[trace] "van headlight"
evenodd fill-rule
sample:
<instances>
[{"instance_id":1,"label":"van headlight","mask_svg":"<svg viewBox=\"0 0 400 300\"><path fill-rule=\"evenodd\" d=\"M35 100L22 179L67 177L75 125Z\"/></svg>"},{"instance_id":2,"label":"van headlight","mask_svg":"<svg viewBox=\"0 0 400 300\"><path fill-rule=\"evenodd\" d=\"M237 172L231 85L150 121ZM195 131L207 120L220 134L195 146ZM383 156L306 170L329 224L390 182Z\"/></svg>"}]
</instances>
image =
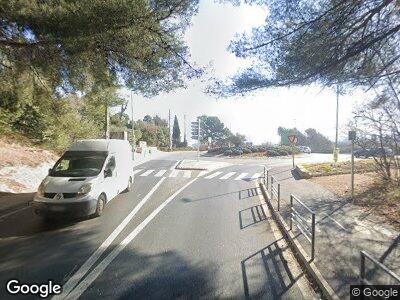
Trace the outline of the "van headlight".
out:
<instances>
[{"instance_id":1,"label":"van headlight","mask_svg":"<svg viewBox=\"0 0 400 300\"><path fill-rule=\"evenodd\" d=\"M42 181L38 188L37 193L38 196L43 197L44 197L45 189L45 188L47 184L48 183L44 180L45 181Z\"/></svg>"},{"instance_id":2,"label":"van headlight","mask_svg":"<svg viewBox=\"0 0 400 300\"><path fill-rule=\"evenodd\" d=\"M92 184L90 183L85 183L87 184L83 184L78 191L78 195L81 196L88 194L91 190L92 188Z\"/></svg>"}]
</instances>

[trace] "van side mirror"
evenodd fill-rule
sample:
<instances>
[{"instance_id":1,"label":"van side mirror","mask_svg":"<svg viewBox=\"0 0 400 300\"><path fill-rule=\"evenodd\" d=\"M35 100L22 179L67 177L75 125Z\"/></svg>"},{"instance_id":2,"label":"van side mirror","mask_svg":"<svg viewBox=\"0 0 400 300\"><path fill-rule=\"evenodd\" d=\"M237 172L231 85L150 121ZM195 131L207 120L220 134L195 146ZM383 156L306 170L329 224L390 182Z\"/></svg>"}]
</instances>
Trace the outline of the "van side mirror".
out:
<instances>
[{"instance_id":1,"label":"van side mirror","mask_svg":"<svg viewBox=\"0 0 400 300\"><path fill-rule=\"evenodd\" d=\"M112 177L112 170L111 169L108 169L104 170L104 177L107 178L108 177Z\"/></svg>"},{"instance_id":2,"label":"van side mirror","mask_svg":"<svg viewBox=\"0 0 400 300\"><path fill-rule=\"evenodd\" d=\"M48 175L51 175L52 172L52 168L48 169Z\"/></svg>"}]
</instances>

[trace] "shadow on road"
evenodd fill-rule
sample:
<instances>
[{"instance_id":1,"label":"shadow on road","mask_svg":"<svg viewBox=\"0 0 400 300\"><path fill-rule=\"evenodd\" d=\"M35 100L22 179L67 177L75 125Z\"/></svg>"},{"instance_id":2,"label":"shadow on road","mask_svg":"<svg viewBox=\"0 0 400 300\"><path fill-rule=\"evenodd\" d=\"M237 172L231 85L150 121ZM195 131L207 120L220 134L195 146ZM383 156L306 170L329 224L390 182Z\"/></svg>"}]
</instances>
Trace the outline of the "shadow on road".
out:
<instances>
[{"instance_id":1,"label":"shadow on road","mask_svg":"<svg viewBox=\"0 0 400 300\"><path fill-rule=\"evenodd\" d=\"M200 263L193 263L188 261L175 251L171 251L161 252L152 254L142 253L129 249L120 254L120 256L109 265L106 271L95 282L93 288L85 292L81 297L87 299L97 299L100 294L102 298L123 299L211 299L218 298L217 291L214 284L214 276L217 270L215 265L204 265Z\"/></svg>"},{"instance_id":2,"label":"shadow on road","mask_svg":"<svg viewBox=\"0 0 400 300\"><path fill-rule=\"evenodd\" d=\"M239 211L239 217L240 229L244 229L250 226L254 225L263 221L267 220L267 217L262 205L256 205L243 210Z\"/></svg>"},{"instance_id":3,"label":"shadow on road","mask_svg":"<svg viewBox=\"0 0 400 300\"><path fill-rule=\"evenodd\" d=\"M241 261L241 265L244 293L246 299L259 299L263 298L276 299L280 299L282 295L290 289L303 274L302 274L295 278L292 273L283 255L283 251L287 248L280 249L278 243L282 238L275 241L264 248ZM266 281L260 290L260 283L261 280ZM259 287L255 289L252 287Z\"/></svg>"},{"instance_id":4,"label":"shadow on road","mask_svg":"<svg viewBox=\"0 0 400 300\"><path fill-rule=\"evenodd\" d=\"M238 200L241 200L253 197L261 194L261 192L260 188L256 187L252 188L237 191L229 192L221 194L195 199L184 198L180 201L182 201L187 203L194 202L216 198L222 197L228 195L233 195L237 194L238 196Z\"/></svg>"}]
</instances>

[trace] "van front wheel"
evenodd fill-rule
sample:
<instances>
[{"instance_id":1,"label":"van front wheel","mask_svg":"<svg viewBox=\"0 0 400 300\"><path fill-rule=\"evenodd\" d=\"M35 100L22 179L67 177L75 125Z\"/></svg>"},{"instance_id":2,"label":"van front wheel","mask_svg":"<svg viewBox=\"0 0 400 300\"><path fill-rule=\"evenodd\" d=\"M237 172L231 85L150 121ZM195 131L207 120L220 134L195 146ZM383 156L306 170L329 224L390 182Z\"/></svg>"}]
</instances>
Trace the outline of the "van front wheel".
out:
<instances>
[{"instance_id":1,"label":"van front wheel","mask_svg":"<svg viewBox=\"0 0 400 300\"><path fill-rule=\"evenodd\" d=\"M95 213L94 214L95 217L98 217L102 215L106 202L106 199L104 194L101 194L98 199Z\"/></svg>"}]
</instances>

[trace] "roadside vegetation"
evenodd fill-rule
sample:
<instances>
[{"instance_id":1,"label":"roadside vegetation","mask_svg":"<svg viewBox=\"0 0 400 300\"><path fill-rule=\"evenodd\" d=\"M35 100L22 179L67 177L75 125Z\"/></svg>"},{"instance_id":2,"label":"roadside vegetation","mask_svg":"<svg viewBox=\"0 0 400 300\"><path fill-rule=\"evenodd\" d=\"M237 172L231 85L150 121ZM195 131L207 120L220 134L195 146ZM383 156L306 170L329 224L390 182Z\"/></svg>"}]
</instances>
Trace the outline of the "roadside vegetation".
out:
<instances>
[{"instance_id":1,"label":"roadside vegetation","mask_svg":"<svg viewBox=\"0 0 400 300\"><path fill-rule=\"evenodd\" d=\"M346 162L330 163L324 163L304 164L300 165L311 177L328 176L342 174L351 174L351 161L344 161ZM374 161L371 159L369 160L361 160L355 161L355 173L363 173L372 172L376 171L376 166Z\"/></svg>"},{"instance_id":2,"label":"roadside vegetation","mask_svg":"<svg viewBox=\"0 0 400 300\"><path fill-rule=\"evenodd\" d=\"M289 146L259 145L261 146L245 146L237 145L239 146L231 147L226 146L224 147L212 148L208 150L209 155L210 154L216 155L233 156L258 157L266 157L285 156L290 155L293 153L297 154L299 152L297 148Z\"/></svg>"},{"instance_id":3,"label":"roadside vegetation","mask_svg":"<svg viewBox=\"0 0 400 300\"><path fill-rule=\"evenodd\" d=\"M146 1L128 0L104 1L100 0L84 1L12 1L1 1L0 48L0 134L20 133L35 143L61 151L77 139L106 137L110 131L109 124L110 108L115 107L127 108L127 103L118 93L119 88L124 86L136 93L149 97L184 86L187 79L199 76L202 71L190 62L188 49L183 41L184 33L190 24L191 17L196 13L198 1L188 0L153 1L151 5ZM145 128L148 124L139 124L139 130L144 136L154 128ZM165 130L161 130L156 134L161 135L165 134Z\"/></svg>"}]
</instances>

